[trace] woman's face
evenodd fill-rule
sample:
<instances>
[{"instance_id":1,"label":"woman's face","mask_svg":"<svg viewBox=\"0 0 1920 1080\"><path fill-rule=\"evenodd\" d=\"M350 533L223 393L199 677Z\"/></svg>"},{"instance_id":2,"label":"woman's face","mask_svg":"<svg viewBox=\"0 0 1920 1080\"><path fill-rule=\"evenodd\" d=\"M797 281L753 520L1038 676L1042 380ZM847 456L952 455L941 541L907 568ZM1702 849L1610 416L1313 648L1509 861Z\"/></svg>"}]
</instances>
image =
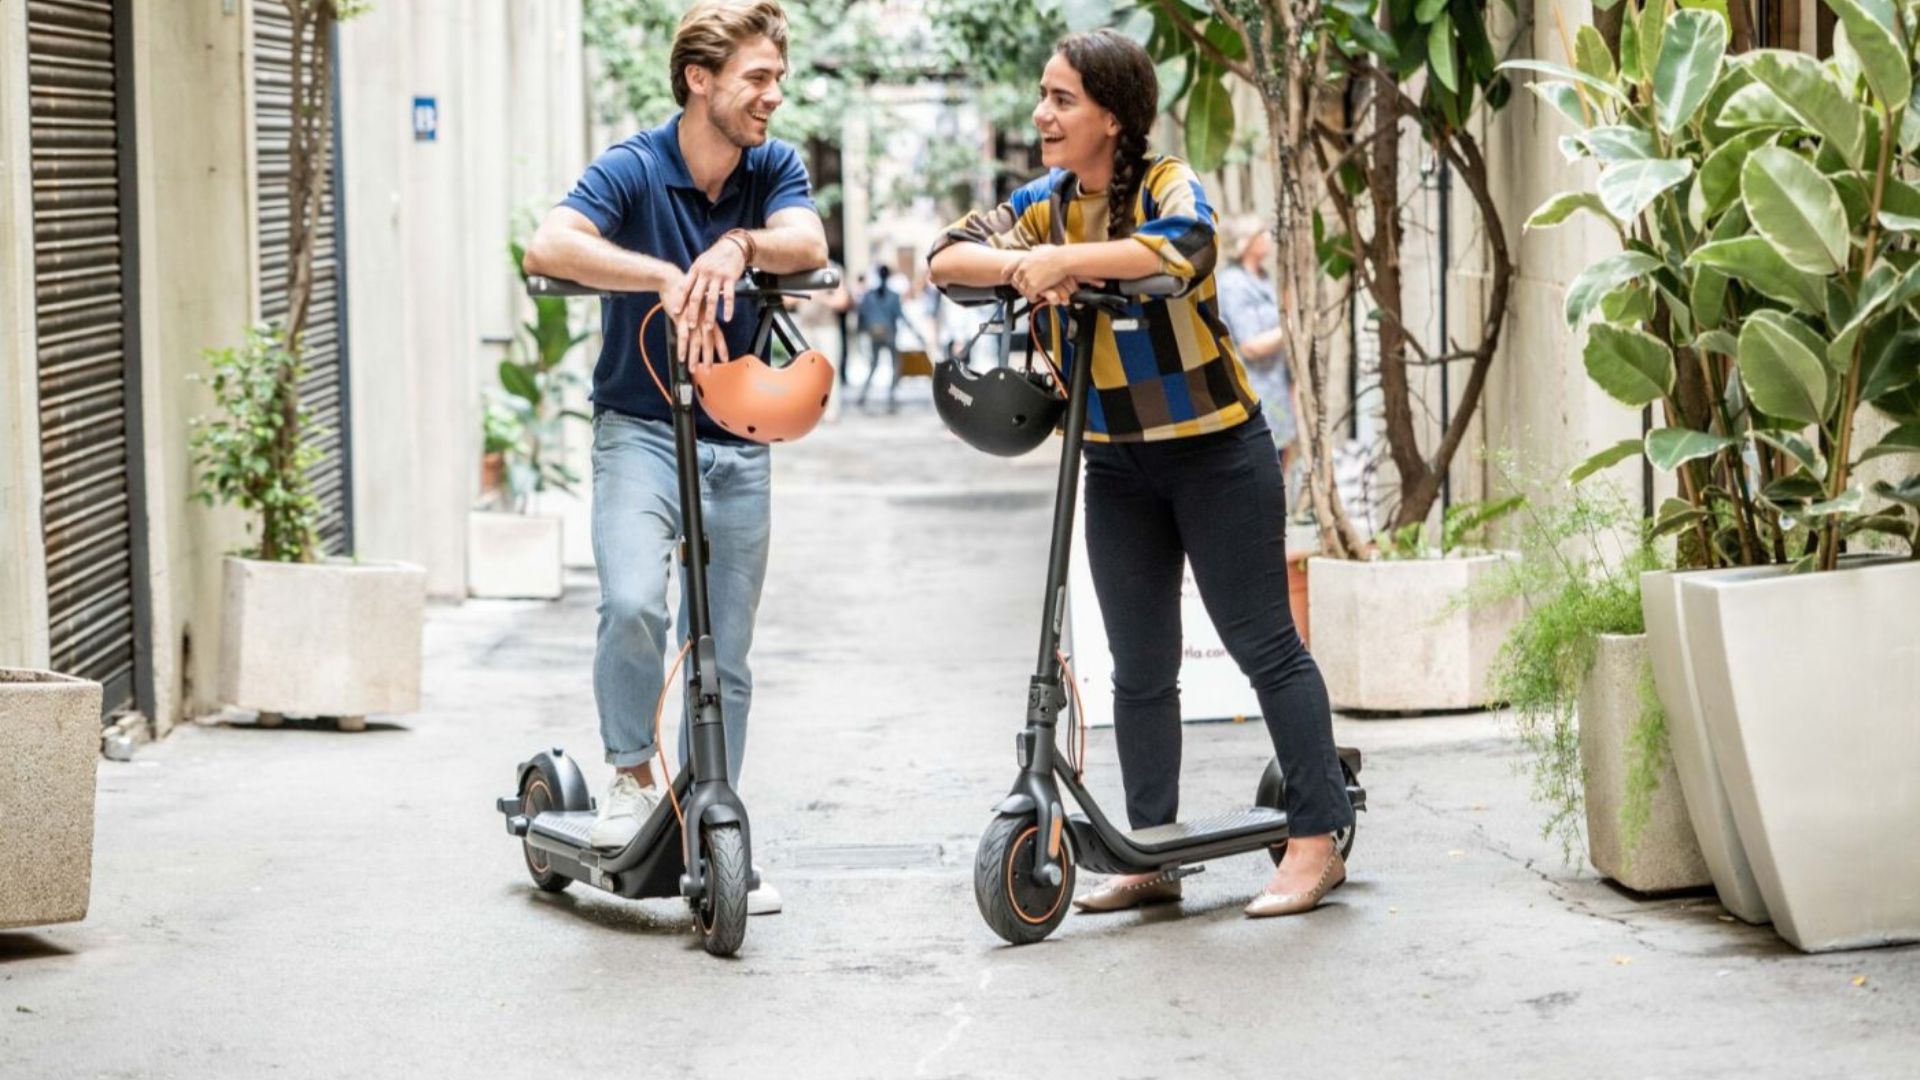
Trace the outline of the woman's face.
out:
<instances>
[{"instance_id":1,"label":"woman's face","mask_svg":"<svg viewBox=\"0 0 1920 1080\"><path fill-rule=\"evenodd\" d=\"M1242 263L1251 266L1259 266L1264 264L1272 250L1271 234L1263 230L1254 234L1247 245L1243 254Z\"/></svg>"},{"instance_id":2,"label":"woman's face","mask_svg":"<svg viewBox=\"0 0 1920 1080\"><path fill-rule=\"evenodd\" d=\"M1041 139L1042 163L1050 168L1062 168L1079 175L1110 165L1122 126L1111 112L1093 102L1087 95L1080 74L1057 52L1047 64L1042 76L1040 100L1033 110L1033 121Z\"/></svg>"}]
</instances>

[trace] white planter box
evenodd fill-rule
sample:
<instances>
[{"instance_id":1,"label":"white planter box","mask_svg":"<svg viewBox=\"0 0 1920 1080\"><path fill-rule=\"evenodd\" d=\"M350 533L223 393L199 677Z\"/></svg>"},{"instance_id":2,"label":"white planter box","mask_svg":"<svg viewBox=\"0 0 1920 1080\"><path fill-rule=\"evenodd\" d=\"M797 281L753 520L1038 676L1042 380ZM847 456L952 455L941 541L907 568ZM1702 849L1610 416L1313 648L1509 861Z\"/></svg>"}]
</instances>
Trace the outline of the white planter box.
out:
<instances>
[{"instance_id":1,"label":"white planter box","mask_svg":"<svg viewBox=\"0 0 1920 1080\"><path fill-rule=\"evenodd\" d=\"M1701 713L1690 654L1692 640L1679 599L1680 583L1687 580L1759 578L1784 574L1785 567L1758 567L1684 572L1658 571L1641 575L1642 608L1657 691L1667 719L1671 751L1692 827L1722 905L1735 917L1758 926L1771 918L1738 832L1714 750Z\"/></svg>"},{"instance_id":2,"label":"white planter box","mask_svg":"<svg viewBox=\"0 0 1920 1080\"><path fill-rule=\"evenodd\" d=\"M555 599L563 594L563 521L559 516L473 511L468 516L468 594L473 597Z\"/></svg>"},{"instance_id":3,"label":"white planter box","mask_svg":"<svg viewBox=\"0 0 1920 1080\"><path fill-rule=\"evenodd\" d=\"M1647 820L1635 845L1629 849L1621 819L1631 763L1636 755L1629 738L1642 712L1640 686L1647 659L1647 638L1643 635L1601 635L1594 663L1579 698L1578 723L1590 862L1601 874L1637 892L1652 893L1707 885L1711 879L1693 830L1672 761L1668 764L1652 796Z\"/></svg>"},{"instance_id":4,"label":"white planter box","mask_svg":"<svg viewBox=\"0 0 1920 1080\"><path fill-rule=\"evenodd\" d=\"M1390 711L1426 711L1479 708L1488 704L1487 675L1492 658L1521 614L1520 601L1470 609L1459 603L1467 590L1498 570L1503 560L1518 557L1517 553L1501 552L1457 558L1359 562L1318 557L1309 560L1309 606L1313 623L1313 652L1335 708Z\"/></svg>"},{"instance_id":5,"label":"white planter box","mask_svg":"<svg viewBox=\"0 0 1920 1080\"><path fill-rule=\"evenodd\" d=\"M409 713L418 709L426 575L424 569L410 564L331 561L315 564L284 564L228 557L224 564L223 624L219 692L223 702L267 713L355 718L373 714Z\"/></svg>"},{"instance_id":6,"label":"white planter box","mask_svg":"<svg viewBox=\"0 0 1920 1080\"><path fill-rule=\"evenodd\" d=\"M102 732L102 689L98 683L43 671L0 668L0 805L6 823L0 835L0 930L84 919L89 907L97 766Z\"/></svg>"},{"instance_id":7,"label":"white planter box","mask_svg":"<svg viewBox=\"0 0 1920 1080\"><path fill-rule=\"evenodd\" d=\"M1698 698L1739 832L1776 930L1799 949L1814 951L1920 941L1920 695L1920 561L1860 562L1831 573L1760 577L1685 577L1679 586Z\"/></svg>"}]
</instances>

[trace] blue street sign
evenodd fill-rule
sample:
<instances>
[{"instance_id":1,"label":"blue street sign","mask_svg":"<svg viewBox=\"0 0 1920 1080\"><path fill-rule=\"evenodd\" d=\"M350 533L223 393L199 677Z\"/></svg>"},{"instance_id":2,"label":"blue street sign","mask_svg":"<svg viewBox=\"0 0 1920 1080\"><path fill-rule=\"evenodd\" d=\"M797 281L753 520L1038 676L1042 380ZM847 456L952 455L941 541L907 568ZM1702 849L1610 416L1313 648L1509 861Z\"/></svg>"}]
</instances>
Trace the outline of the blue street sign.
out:
<instances>
[{"instance_id":1,"label":"blue street sign","mask_svg":"<svg viewBox=\"0 0 1920 1080\"><path fill-rule=\"evenodd\" d=\"M412 115L412 124L415 141L436 141L438 123L437 98L429 96L417 96L413 98Z\"/></svg>"}]
</instances>

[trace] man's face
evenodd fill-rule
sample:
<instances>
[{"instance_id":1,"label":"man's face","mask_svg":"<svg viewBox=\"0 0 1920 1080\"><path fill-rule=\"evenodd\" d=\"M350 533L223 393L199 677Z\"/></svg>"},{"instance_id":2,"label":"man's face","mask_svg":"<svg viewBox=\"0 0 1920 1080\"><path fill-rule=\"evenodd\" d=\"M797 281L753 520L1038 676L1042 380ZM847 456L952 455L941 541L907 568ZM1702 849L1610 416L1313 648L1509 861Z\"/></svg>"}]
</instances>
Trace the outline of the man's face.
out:
<instances>
[{"instance_id":1,"label":"man's face","mask_svg":"<svg viewBox=\"0 0 1920 1080\"><path fill-rule=\"evenodd\" d=\"M756 37L742 44L719 72L695 83L705 81L709 119L731 143L742 149L758 146L767 141L770 116L785 101L781 86L787 69L778 47L768 38Z\"/></svg>"}]
</instances>

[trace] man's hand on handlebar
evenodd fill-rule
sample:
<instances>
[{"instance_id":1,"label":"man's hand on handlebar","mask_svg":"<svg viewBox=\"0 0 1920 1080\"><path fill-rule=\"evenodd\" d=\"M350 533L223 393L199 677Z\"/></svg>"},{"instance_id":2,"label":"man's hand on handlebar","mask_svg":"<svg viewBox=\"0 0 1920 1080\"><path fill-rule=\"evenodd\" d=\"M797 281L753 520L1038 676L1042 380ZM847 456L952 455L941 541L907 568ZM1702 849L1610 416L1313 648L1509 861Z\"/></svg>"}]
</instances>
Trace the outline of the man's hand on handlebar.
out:
<instances>
[{"instance_id":1,"label":"man's hand on handlebar","mask_svg":"<svg viewBox=\"0 0 1920 1080\"><path fill-rule=\"evenodd\" d=\"M736 284L749 269L745 247L724 237L710 247L662 296L666 313L675 323L680 358L697 368L729 359L719 323L732 319Z\"/></svg>"}]
</instances>

